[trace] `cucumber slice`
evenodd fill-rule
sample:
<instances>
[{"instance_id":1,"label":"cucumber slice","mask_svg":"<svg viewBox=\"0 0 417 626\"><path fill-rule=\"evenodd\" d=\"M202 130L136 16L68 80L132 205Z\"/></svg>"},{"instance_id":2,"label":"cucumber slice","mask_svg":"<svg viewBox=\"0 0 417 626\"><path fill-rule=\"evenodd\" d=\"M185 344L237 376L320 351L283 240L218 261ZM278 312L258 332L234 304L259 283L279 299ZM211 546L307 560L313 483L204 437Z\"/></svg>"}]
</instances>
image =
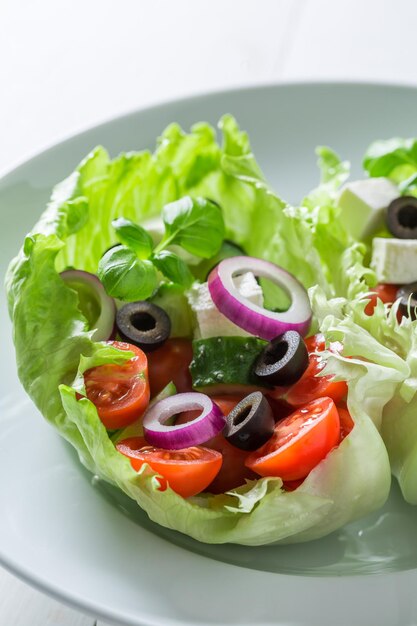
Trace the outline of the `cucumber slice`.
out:
<instances>
[{"instance_id":1,"label":"cucumber slice","mask_svg":"<svg viewBox=\"0 0 417 626\"><path fill-rule=\"evenodd\" d=\"M254 337L214 337L193 341L193 358L190 368L194 388L201 390L209 388L221 388L222 385L233 386L239 385L259 387L259 383L253 375L253 363L268 342Z\"/></svg>"}]
</instances>

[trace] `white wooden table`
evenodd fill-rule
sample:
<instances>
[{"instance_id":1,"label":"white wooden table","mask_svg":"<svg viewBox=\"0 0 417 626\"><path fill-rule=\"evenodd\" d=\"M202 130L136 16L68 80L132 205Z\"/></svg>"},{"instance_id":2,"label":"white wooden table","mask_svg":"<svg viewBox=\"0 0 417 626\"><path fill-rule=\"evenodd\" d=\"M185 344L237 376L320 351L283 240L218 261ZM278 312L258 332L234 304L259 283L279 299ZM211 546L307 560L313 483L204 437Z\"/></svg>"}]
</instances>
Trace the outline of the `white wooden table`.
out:
<instances>
[{"instance_id":1,"label":"white wooden table","mask_svg":"<svg viewBox=\"0 0 417 626\"><path fill-rule=\"evenodd\" d=\"M60 0L0 0L0 171L7 169L53 143L90 126L132 109L189 94L240 85L282 81L331 79L384 81L417 84L417 56L415 50L415 33L417 21L417 2L410 0L212 0ZM68 608L32 589L0 568L0 626L91 626L103 623Z\"/></svg>"}]
</instances>

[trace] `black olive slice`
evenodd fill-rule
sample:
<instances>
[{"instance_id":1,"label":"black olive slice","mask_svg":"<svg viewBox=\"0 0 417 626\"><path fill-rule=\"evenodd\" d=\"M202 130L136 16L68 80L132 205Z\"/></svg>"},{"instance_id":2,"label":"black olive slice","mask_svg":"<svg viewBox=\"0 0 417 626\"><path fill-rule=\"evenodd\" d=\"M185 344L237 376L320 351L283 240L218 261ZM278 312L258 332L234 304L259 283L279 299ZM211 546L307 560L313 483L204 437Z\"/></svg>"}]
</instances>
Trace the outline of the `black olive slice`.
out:
<instances>
[{"instance_id":1,"label":"black olive slice","mask_svg":"<svg viewBox=\"0 0 417 626\"><path fill-rule=\"evenodd\" d=\"M404 316L409 317L413 320L417 319L416 313L417 301L417 282L414 282L403 286L399 288L396 295L396 299L400 299L399 312Z\"/></svg>"},{"instance_id":2,"label":"black olive slice","mask_svg":"<svg viewBox=\"0 0 417 626\"><path fill-rule=\"evenodd\" d=\"M244 450L255 450L264 444L271 436L274 430L275 422L271 408L269 404L261 392L257 391L250 394L240 401L230 413L226 416L226 424L223 430L224 437L234 446Z\"/></svg>"},{"instance_id":3,"label":"black olive slice","mask_svg":"<svg viewBox=\"0 0 417 626\"><path fill-rule=\"evenodd\" d=\"M391 233L396 237L402 239L417 239L417 198L412 196L402 196L391 202L387 210L387 226Z\"/></svg>"},{"instance_id":4,"label":"black olive slice","mask_svg":"<svg viewBox=\"0 0 417 626\"><path fill-rule=\"evenodd\" d=\"M309 358L307 349L302 337L297 331L290 330L272 340L263 350L256 360L254 367L254 374L261 382L279 386L283 386L290 385L299 380L307 368L309 363Z\"/></svg>"},{"instance_id":5,"label":"black olive slice","mask_svg":"<svg viewBox=\"0 0 417 626\"><path fill-rule=\"evenodd\" d=\"M134 344L140 348L145 352L150 352L162 346L169 337L171 329L171 322L169 317L163 309L152 303L145 301L137 301L126 304L119 309L116 315L116 325L121 338L125 341Z\"/></svg>"}]
</instances>

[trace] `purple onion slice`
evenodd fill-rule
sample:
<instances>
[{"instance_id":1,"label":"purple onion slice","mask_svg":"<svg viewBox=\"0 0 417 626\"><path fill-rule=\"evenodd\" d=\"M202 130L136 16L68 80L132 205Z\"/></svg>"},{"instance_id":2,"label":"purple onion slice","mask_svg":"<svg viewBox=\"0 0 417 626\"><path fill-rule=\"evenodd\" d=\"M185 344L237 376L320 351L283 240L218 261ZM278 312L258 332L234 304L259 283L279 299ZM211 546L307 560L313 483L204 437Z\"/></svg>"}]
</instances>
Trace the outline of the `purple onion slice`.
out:
<instances>
[{"instance_id":1,"label":"purple onion slice","mask_svg":"<svg viewBox=\"0 0 417 626\"><path fill-rule=\"evenodd\" d=\"M212 300L220 312L239 327L256 336L269 341L289 330L296 330L300 335L305 336L310 328L312 313L307 291L299 281L291 274L282 268L270 262L257 258L245 256L236 256L222 261L213 269L208 278L208 286ZM242 296L234 283L233 278L246 272L252 272L255 276L267 278L276 284L292 299L289 309L284 312L273 312L258 306Z\"/></svg>"},{"instance_id":2,"label":"purple onion slice","mask_svg":"<svg viewBox=\"0 0 417 626\"><path fill-rule=\"evenodd\" d=\"M63 271L60 275L67 285L78 293L80 309L88 321L90 329L95 329L91 340L98 341L106 341L112 338L114 334L116 310L116 306L114 300L106 292L102 284L96 275L85 271L75 269Z\"/></svg>"},{"instance_id":3,"label":"purple onion slice","mask_svg":"<svg viewBox=\"0 0 417 626\"><path fill-rule=\"evenodd\" d=\"M170 450L175 450L200 445L218 434L225 427L225 418L217 405L206 395L194 392L188 392L175 395L161 400L148 409L143 418L143 427L145 438L151 445ZM184 411L198 410L202 412L192 421L177 425L169 425L165 422L175 415Z\"/></svg>"}]
</instances>

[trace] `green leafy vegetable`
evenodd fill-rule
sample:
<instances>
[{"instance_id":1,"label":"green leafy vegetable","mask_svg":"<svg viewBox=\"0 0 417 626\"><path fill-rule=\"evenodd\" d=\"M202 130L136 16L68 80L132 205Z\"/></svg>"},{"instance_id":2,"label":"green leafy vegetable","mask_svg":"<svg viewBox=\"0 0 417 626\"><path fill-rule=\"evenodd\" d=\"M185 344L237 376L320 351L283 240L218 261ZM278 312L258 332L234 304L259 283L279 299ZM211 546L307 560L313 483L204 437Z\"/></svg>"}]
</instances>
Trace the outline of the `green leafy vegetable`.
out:
<instances>
[{"instance_id":1,"label":"green leafy vegetable","mask_svg":"<svg viewBox=\"0 0 417 626\"><path fill-rule=\"evenodd\" d=\"M152 255L154 245L152 237L143 227L124 217L119 217L112 222L120 241L125 245L114 248L114 252L109 251L100 259L98 273L108 293L122 300L131 301L150 297L158 285L156 271L151 269L151 263L170 281L186 288L191 286L194 279L184 259L166 247L173 246L190 258L190 253L207 259L217 253L222 243L224 235L224 222L220 208L214 203L203 198L186 196L165 206L162 213L165 227L165 234Z\"/></svg>"},{"instance_id":2,"label":"green leafy vegetable","mask_svg":"<svg viewBox=\"0 0 417 626\"><path fill-rule=\"evenodd\" d=\"M312 293L313 307L328 337L341 340L344 344L344 355L357 357L353 359L343 359L335 355L329 357L329 371L348 379L355 374L355 370L365 372L356 384L356 401L361 397L363 408L370 414L381 433L387 449L393 474L397 478L405 500L410 503L417 504L417 422L415 417L417 413L417 322L404 317L399 325L397 319L398 302L390 308L379 301L372 316L368 316L364 311L367 301L364 297L351 300L341 298L327 301L321 290L315 289ZM383 412L375 410L375 404L383 406Z\"/></svg>"},{"instance_id":3,"label":"green leafy vegetable","mask_svg":"<svg viewBox=\"0 0 417 626\"><path fill-rule=\"evenodd\" d=\"M108 294L119 299L126 301L144 300L152 296L158 285L158 281L156 271L154 265L149 261L139 259L131 249L125 246L120 245L112 248L105 253L99 263L98 268L98 275L104 286Z\"/></svg>"},{"instance_id":4,"label":"green leafy vegetable","mask_svg":"<svg viewBox=\"0 0 417 626\"><path fill-rule=\"evenodd\" d=\"M128 247L135 252L140 259L148 259L152 252L153 248L153 241L151 236L147 233L145 229L132 221L121 217L120 217L112 222L113 226L117 233L118 237L122 244Z\"/></svg>"},{"instance_id":5,"label":"green leafy vegetable","mask_svg":"<svg viewBox=\"0 0 417 626\"><path fill-rule=\"evenodd\" d=\"M363 166L370 176L375 177L387 177L399 184L417 172L417 139L411 139L391 138L393 139L381 141L377 141L371 144L367 150L363 160Z\"/></svg>"},{"instance_id":6,"label":"green leafy vegetable","mask_svg":"<svg viewBox=\"0 0 417 626\"><path fill-rule=\"evenodd\" d=\"M400 181L399 188L401 195L406 195L417 196L417 173L407 178L401 182Z\"/></svg>"},{"instance_id":7,"label":"green leafy vegetable","mask_svg":"<svg viewBox=\"0 0 417 626\"><path fill-rule=\"evenodd\" d=\"M194 278L185 262L177 255L172 252L164 250L152 256L152 262L161 273L172 282L187 288L191 286Z\"/></svg>"},{"instance_id":8,"label":"green leafy vegetable","mask_svg":"<svg viewBox=\"0 0 417 626\"><path fill-rule=\"evenodd\" d=\"M209 258L218 252L224 237L224 224L221 209L216 204L202 197L192 198L188 196L165 206L162 213L163 220L166 228L166 239L161 242L165 247L170 244L180 245L189 252L203 258Z\"/></svg>"}]
</instances>

